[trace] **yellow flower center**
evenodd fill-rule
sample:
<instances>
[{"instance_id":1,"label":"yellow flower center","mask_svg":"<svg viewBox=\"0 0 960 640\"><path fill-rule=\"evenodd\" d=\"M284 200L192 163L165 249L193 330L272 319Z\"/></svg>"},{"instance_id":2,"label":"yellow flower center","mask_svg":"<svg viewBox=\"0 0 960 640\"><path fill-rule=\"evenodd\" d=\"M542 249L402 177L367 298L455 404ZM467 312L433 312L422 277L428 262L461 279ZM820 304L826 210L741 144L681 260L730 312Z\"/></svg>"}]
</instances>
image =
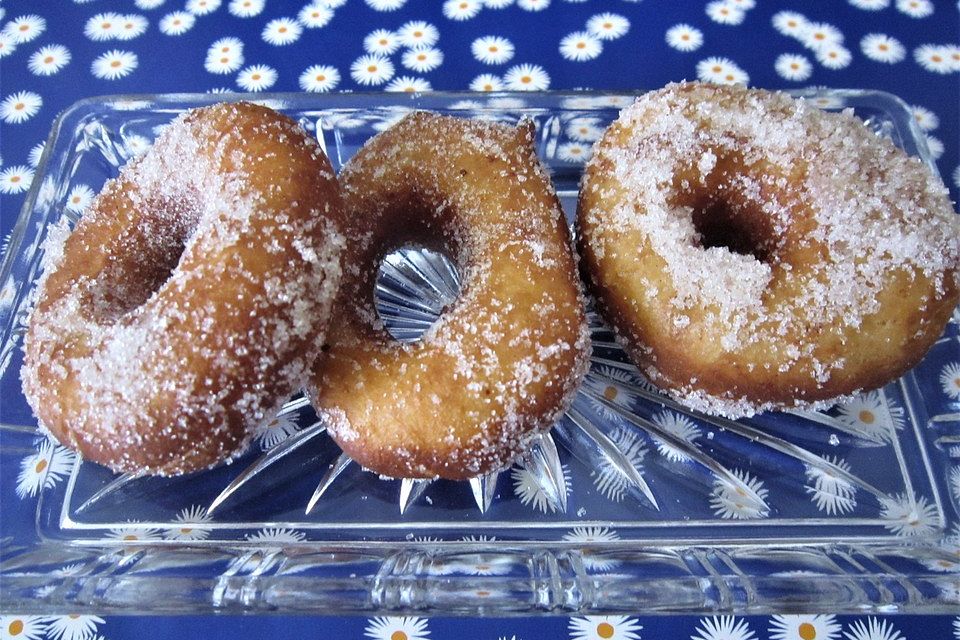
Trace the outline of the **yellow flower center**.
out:
<instances>
[{"instance_id":1,"label":"yellow flower center","mask_svg":"<svg viewBox=\"0 0 960 640\"><path fill-rule=\"evenodd\" d=\"M577 43L576 46L579 49L584 49L586 46L587 45L583 42L581 41Z\"/></svg>"},{"instance_id":2,"label":"yellow flower center","mask_svg":"<svg viewBox=\"0 0 960 640\"><path fill-rule=\"evenodd\" d=\"M283 26L281 26L278 30L279 33L285 33L287 30L287 28Z\"/></svg>"},{"instance_id":3,"label":"yellow flower center","mask_svg":"<svg viewBox=\"0 0 960 640\"><path fill-rule=\"evenodd\" d=\"M24 103L20 102L21 103L17 103L14 107L15 110L22 110L24 109L26 105Z\"/></svg>"},{"instance_id":4,"label":"yellow flower center","mask_svg":"<svg viewBox=\"0 0 960 640\"><path fill-rule=\"evenodd\" d=\"M193 529L191 528L181 528L180 531L181 534L185 534L186 535L191 533Z\"/></svg>"},{"instance_id":5,"label":"yellow flower center","mask_svg":"<svg viewBox=\"0 0 960 640\"><path fill-rule=\"evenodd\" d=\"M128 534L121 538L125 541L135 541L139 539L137 535L135 534Z\"/></svg>"},{"instance_id":6,"label":"yellow flower center","mask_svg":"<svg viewBox=\"0 0 960 640\"><path fill-rule=\"evenodd\" d=\"M221 63L224 64L228 63L229 59L226 57L222 57L220 60Z\"/></svg>"},{"instance_id":7,"label":"yellow flower center","mask_svg":"<svg viewBox=\"0 0 960 640\"><path fill-rule=\"evenodd\" d=\"M603 392L603 396L608 400L612 401L616 399L618 395L618 391L615 386L610 385L605 388Z\"/></svg>"},{"instance_id":8,"label":"yellow flower center","mask_svg":"<svg viewBox=\"0 0 960 640\"><path fill-rule=\"evenodd\" d=\"M407 635L403 630L399 630L393 632L390 637L390 640L409 640Z\"/></svg>"},{"instance_id":9,"label":"yellow flower center","mask_svg":"<svg viewBox=\"0 0 960 640\"><path fill-rule=\"evenodd\" d=\"M866 409L862 409L858 415L858 419L862 422L866 424L873 424L875 421L875 416L873 412Z\"/></svg>"},{"instance_id":10,"label":"yellow flower center","mask_svg":"<svg viewBox=\"0 0 960 640\"><path fill-rule=\"evenodd\" d=\"M614 627L610 624L606 622L601 622L597 627L596 631L598 636L602 638L606 639L613 638L615 631Z\"/></svg>"},{"instance_id":11,"label":"yellow flower center","mask_svg":"<svg viewBox=\"0 0 960 640\"><path fill-rule=\"evenodd\" d=\"M41 473L47 466L49 462L45 459L40 459L35 466L36 473Z\"/></svg>"},{"instance_id":12,"label":"yellow flower center","mask_svg":"<svg viewBox=\"0 0 960 640\"><path fill-rule=\"evenodd\" d=\"M525 84L532 82L532 78L529 76L524 76L521 78L521 82Z\"/></svg>"},{"instance_id":13,"label":"yellow flower center","mask_svg":"<svg viewBox=\"0 0 960 640\"><path fill-rule=\"evenodd\" d=\"M121 66L121 62L118 60L113 60L110 65L112 68L116 68L120 66Z\"/></svg>"},{"instance_id":14,"label":"yellow flower center","mask_svg":"<svg viewBox=\"0 0 960 640\"><path fill-rule=\"evenodd\" d=\"M367 67L367 71L370 73L375 73L377 70L377 66L375 65L371 65Z\"/></svg>"},{"instance_id":15,"label":"yellow flower center","mask_svg":"<svg viewBox=\"0 0 960 640\"><path fill-rule=\"evenodd\" d=\"M53 62L54 61L54 57L52 56L46 56L43 61L45 64L49 64Z\"/></svg>"},{"instance_id":16,"label":"yellow flower center","mask_svg":"<svg viewBox=\"0 0 960 640\"><path fill-rule=\"evenodd\" d=\"M259 74L254 74L250 77L254 80L257 81L261 79L261 75Z\"/></svg>"},{"instance_id":17,"label":"yellow flower center","mask_svg":"<svg viewBox=\"0 0 960 640\"><path fill-rule=\"evenodd\" d=\"M22 177L15 175L11 177L10 180L12 183L16 183L20 181Z\"/></svg>"},{"instance_id":18,"label":"yellow flower center","mask_svg":"<svg viewBox=\"0 0 960 640\"><path fill-rule=\"evenodd\" d=\"M938 63L942 61L942 57L936 54L935 54L931 56L931 60L934 62Z\"/></svg>"},{"instance_id":19,"label":"yellow flower center","mask_svg":"<svg viewBox=\"0 0 960 640\"><path fill-rule=\"evenodd\" d=\"M8 629L9 635L14 636L18 635L22 632L24 628L24 624L22 620L18 619L15 619L9 624Z\"/></svg>"},{"instance_id":20,"label":"yellow flower center","mask_svg":"<svg viewBox=\"0 0 960 640\"><path fill-rule=\"evenodd\" d=\"M318 74L315 78L317 82L323 82L326 80L326 76L322 74Z\"/></svg>"},{"instance_id":21,"label":"yellow flower center","mask_svg":"<svg viewBox=\"0 0 960 640\"><path fill-rule=\"evenodd\" d=\"M22 32L29 30L29 25L24 24L19 27L19 31Z\"/></svg>"}]
</instances>

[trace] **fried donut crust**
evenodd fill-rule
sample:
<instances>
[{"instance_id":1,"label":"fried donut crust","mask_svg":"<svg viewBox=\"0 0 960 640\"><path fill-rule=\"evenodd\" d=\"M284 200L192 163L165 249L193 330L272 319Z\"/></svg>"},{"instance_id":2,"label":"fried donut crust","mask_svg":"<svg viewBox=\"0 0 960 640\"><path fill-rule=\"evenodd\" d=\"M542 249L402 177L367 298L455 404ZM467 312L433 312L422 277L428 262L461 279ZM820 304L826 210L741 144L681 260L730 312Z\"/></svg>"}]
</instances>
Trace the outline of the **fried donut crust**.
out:
<instances>
[{"instance_id":1,"label":"fried donut crust","mask_svg":"<svg viewBox=\"0 0 960 640\"><path fill-rule=\"evenodd\" d=\"M315 369L312 399L340 447L365 467L388 477L465 479L501 468L516 457L534 435L550 428L566 407L585 372L589 343L582 297L568 230L551 183L535 153L530 122L516 128L417 112L368 142L340 174L352 239L357 239L328 336L328 347ZM378 266L389 251L410 243L434 248L450 254L461 275L462 293L418 342L403 344L390 337L377 317L373 292Z\"/></svg>"},{"instance_id":2,"label":"fried donut crust","mask_svg":"<svg viewBox=\"0 0 960 640\"><path fill-rule=\"evenodd\" d=\"M830 403L837 397L882 386L914 366L938 337L957 303L960 230L944 186L919 159L910 157L848 113L827 113L783 95L764 91L688 83L650 93L625 110L598 143L583 178L578 209L578 244L588 285L631 358L652 381L691 408L734 418L774 409Z\"/></svg>"},{"instance_id":3,"label":"fried donut crust","mask_svg":"<svg viewBox=\"0 0 960 640\"><path fill-rule=\"evenodd\" d=\"M65 223L56 227L45 245L44 272L26 338L23 389L41 425L62 443L115 471L172 475L203 469L233 458L246 448L253 427L274 412L302 383L319 350L341 273L343 206L334 173L319 146L293 120L264 107L237 102L192 110L170 123L147 154L130 162L95 198L71 234Z\"/></svg>"}]
</instances>

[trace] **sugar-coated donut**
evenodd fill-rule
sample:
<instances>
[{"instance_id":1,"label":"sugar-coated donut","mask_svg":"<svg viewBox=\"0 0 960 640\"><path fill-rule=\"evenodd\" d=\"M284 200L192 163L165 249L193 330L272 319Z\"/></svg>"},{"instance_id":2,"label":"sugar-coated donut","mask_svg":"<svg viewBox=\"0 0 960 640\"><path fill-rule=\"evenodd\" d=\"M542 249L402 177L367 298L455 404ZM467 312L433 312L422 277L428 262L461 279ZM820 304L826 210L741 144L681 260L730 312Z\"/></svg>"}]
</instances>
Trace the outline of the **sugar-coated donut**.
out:
<instances>
[{"instance_id":1,"label":"sugar-coated donut","mask_svg":"<svg viewBox=\"0 0 960 640\"><path fill-rule=\"evenodd\" d=\"M652 381L693 409L735 417L771 409L819 404L856 391L880 387L915 365L940 334L959 297L960 227L944 186L919 159L909 157L850 113L827 113L778 93L691 83L670 86L640 98L602 135L582 181L578 213L579 246L590 287L630 356Z\"/></svg>"},{"instance_id":2,"label":"sugar-coated donut","mask_svg":"<svg viewBox=\"0 0 960 640\"><path fill-rule=\"evenodd\" d=\"M348 454L367 468L389 477L465 479L502 467L514 459L533 435L550 428L566 407L586 370L589 343L583 301L567 226L552 186L533 149L533 127L528 123L516 128L417 112L369 141L345 167L340 176L350 227L348 237L357 239L328 334L328 348L318 361L312 394L315 406L328 423L329 432ZM374 285L380 261L390 250L412 243L446 250L457 266L462 280L462 293L417 343L400 343L389 336L378 318L374 302Z\"/></svg>"},{"instance_id":3,"label":"sugar-coated donut","mask_svg":"<svg viewBox=\"0 0 960 640\"><path fill-rule=\"evenodd\" d=\"M122 169L118 178L108 182L71 233L65 223L55 227L45 246L44 270L25 342L23 389L38 419L60 442L117 471L169 475L204 469L241 453L251 438L251 430L304 382L320 346L341 275L342 205L335 175L319 146L292 120L264 107L240 103L220 104L187 112L166 127L151 150Z\"/></svg>"}]
</instances>

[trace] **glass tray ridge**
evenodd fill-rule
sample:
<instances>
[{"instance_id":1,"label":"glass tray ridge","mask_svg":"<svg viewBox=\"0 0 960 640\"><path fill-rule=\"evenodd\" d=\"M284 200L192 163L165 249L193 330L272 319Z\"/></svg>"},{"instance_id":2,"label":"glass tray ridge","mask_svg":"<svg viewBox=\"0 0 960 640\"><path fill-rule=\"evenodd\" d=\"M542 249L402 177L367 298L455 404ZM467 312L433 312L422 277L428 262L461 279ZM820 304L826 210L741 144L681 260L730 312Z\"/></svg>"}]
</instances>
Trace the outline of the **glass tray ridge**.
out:
<instances>
[{"instance_id":1,"label":"glass tray ridge","mask_svg":"<svg viewBox=\"0 0 960 640\"><path fill-rule=\"evenodd\" d=\"M415 108L512 123L526 117L537 125L537 152L548 167L567 216L575 212L579 179L593 142L633 95L584 93L195 95L105 97L78 102L58 118L0 268L0 498L4 506L0 532L0 606L29 610L190 612L216 610L457 613L662 611L667 612L864 611L955 611L960 602L960 320L957 314L921 364L898 381L823 412L791 411L732 421L687 411L645 381L592 308L588 310L593 343L591 370L565 416L509 469L466 482L385 480L361 469L337 448L305 398L295 397L258 429L252 449L235 463L200 474L168 479L111 474L42 436L20 390L19 373L29 296L37 277L45 233L62 217L76 223L93 194L126 160L146 150L160 128L185 109L229 99L257 101L286 112L317 137L338 170L368 138ZM386 257L377 286L378 309L389 330L399 340L416 340L459 292L458 273L440 253L408 246ZM822 109L852 109L878 133L935 168L914 119L900 100L880 92L811 90L801 95Z\"/></svg>"}]
</instances>

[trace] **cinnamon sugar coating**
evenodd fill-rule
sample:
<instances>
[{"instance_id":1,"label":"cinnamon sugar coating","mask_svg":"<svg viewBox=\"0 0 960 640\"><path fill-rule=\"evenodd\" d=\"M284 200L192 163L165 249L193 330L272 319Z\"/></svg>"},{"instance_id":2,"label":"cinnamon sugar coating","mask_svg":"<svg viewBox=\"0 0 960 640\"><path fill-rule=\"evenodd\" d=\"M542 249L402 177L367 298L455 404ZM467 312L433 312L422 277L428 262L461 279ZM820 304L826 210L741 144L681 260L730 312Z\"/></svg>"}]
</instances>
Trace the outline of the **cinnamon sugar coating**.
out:
<instances>
[{"instance_id":1,"label":"cinnamon sugar coating","mask_svg":"<svg viewBox=\"0 0 960 640\"><path fill-rule=\"evenodd\" d=\"M368 142L340 173L350 227L351 255L328 335L328 348L314 371L312 399L340 447L365 467L389 477L465 479L501 468L521 453L530 437L551 427L572 399L588 364L589 341L581 291L567 227L549 179L533 151L533 128L528 123L514 128L417 112ZM390 337L377 317L373 292L379 262L391 250L410 243L442 249L454 259L462 279L462 294L418 342L403 344Z\"/></svg>"},{"instance_id":2,"label":"cinnamon sugar coating","mask_svg":"<svg viewBox=\"0 0 960 640\"><path fill-rule=\"evenodd\" d=\"M673 85L644 96L622 112L597 145L582 182L578 212L579 246L591 289L634 362L658 385L689 407L734 418L769 409L803 406L882 386L916 364L940 334L959 298L960 227L943 184L922 164L872 132L851 113L830 114L778 93L692 83Z\"/></svg>"},{"instance_id":3,"label":"cinnamon sugar coating","mask_svg":"<svg viewBox=\"0 0 960 640\"><path fill-rule=\"evenodd\" d=\"M230 459L245 450L253 428L302 385L320 346L340 277L343 248L341 198L331 166L316 142L290 119L264 107L240 103L216 105L187 112L164 129L152 149L123 168L118 178L108 182L71 233L64 222L53 229L46 243L43 270L25 344L23 390L41 425L64 444L117 471L171 475L200 470Z\"/></svg>"}]
</instances>

